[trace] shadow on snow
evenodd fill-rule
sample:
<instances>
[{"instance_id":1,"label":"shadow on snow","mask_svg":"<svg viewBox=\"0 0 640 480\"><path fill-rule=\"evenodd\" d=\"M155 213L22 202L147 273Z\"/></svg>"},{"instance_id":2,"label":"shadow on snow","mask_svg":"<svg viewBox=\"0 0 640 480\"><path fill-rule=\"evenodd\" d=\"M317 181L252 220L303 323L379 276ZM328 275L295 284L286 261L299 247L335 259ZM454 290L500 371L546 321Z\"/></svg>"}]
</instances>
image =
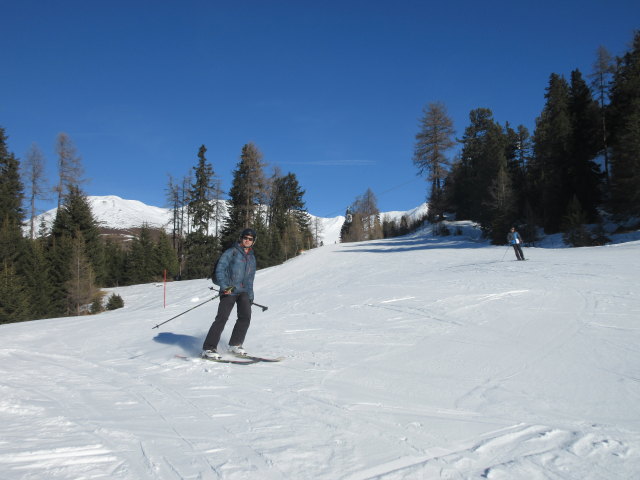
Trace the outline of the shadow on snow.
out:
<instances>
[{"instance_id":1,"label":"shadow on snow","mask_svg":"<svg viewBox=\"0 0 640 480\"><path fill-rule=\"evenodd\" d=\"M462 237L455 239L444 240L448 237L427 238L423 237L412 238L400 237L399 238L373 241L374 249L371 242L356 243L338 252L381 253L398 252L404 252L420 250L437 249L471 249L491 247L492 245L485 241L475 241Z\"/></svg>"},{"instance_id":2,"label":"shadow on snow","mask_svg":"<svg viewBox=\"0 0 640 480\"><path fill-rule=\"evenodd\" d=\"M202 344L202 338L188 335L176 334L169 332L162 332L153 338L154 341L163 344L174 345L182 348L185 352L193 355L197 355L200 353Z\"/></svg>"}]
</instances>

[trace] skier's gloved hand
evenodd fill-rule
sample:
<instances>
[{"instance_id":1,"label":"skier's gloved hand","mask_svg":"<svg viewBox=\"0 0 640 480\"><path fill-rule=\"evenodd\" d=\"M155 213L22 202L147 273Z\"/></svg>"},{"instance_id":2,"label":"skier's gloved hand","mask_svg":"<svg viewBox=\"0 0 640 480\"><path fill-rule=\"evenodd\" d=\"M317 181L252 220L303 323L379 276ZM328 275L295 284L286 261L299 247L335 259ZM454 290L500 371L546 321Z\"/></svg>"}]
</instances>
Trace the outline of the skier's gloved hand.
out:
<instances>
[{"instance_id":1,"label":"skier's gloved hand","mask_svg":"<svg viewBox=\"0 0 640 480\"><path fill-rule=\"evenodd\" d=\"M223 295L227 295L231 294L234 288L233 286L229 286L222 289L221 288L220 294Z\"/></svg>"}]
</instances>

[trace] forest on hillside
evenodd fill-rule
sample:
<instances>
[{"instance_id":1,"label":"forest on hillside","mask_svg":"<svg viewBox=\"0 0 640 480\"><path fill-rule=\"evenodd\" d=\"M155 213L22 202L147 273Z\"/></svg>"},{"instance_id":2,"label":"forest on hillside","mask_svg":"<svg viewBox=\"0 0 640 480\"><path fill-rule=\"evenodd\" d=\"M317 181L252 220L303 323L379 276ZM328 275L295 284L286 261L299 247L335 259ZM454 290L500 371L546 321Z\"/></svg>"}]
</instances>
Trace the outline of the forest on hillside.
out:
<instances>
[{"instance_id":1,"label":"forest on hillside","mask_svg":"<svg viewBox=\"0 0 640 480\"><path fill-rule=\"evenodd\" d=\"M442 219L445 212L453 212L458 219L471 219L481 224L486 236L496 243L502 243L510 226L518 225L526 238L533 242L541 229L546 234L563 233L566 242L574 246L598 245L606 241L600 223L607 218L636 219L635 229L640 215L640 32L636 32L630 50L621 57L613 58L603 46L598 50L592 70L586 77L577 69L572 71L569 79L552 72L545 94L545 104L532 133L523 126L500 125L494 120L490 108L479 108L470 112L468 125L458 142L453 139L454 128L443 103L435 102L425 107L416 141L414 164L430 181L429 204L431 221ZM453 158L448 157L447 152L459 142L462 150Z\"/></svg>"},{"instance_id":2,"label":"forest on hillside","mask_svg":"<svg viewBox=\"0 0 640 480\"><path fill-rule=\"evenodd\" d=\"M101 234L83 189L83 167L70 136L62 132L56 139L58 182L52 187L46 186L42 153L34 146L22 162L10 150L5 126L0 128L0 323L100 312L121 305L115 297L105 301L100 288L170 279L206 278L223 249L235 242L241 229L252 226L258 233L254 251L260 268L276 265L318 244L320 224L312 221L305 208L304 191L294 173L283 173L277 169L267 177L262 151L252 142L243 146L226 195L202 144L192 170L180 180L169 179L166 196L173 213L171 231L154 231L145 225L128 241ZM598 245L607 241L600 224L609 217L637 226L640 215L640 32L635 33L630 51L614 59L603 46L598 50L593 69L586 77L575 69L569 79L552 72L545 92L545 104L532 133L523 126L499 125L488 107L473 109L462 137L458 139L443 102L431 102L425 106L416 138L413 164L428 181L429 220L437 227L448 214L480 223L486 236L500 245L510 225L518 225L527 241L534 241L539 232L562 233L572 246ZM406 234L418 226L404 218L398 223L381 219L374 192L368 189L347 209L340 239L344 242L368 240ZM38 201L53 193L57 199L57 213L51 229L35 224ZM461 149L452 157L455 145Z\"/></svg>"}]
</instances>

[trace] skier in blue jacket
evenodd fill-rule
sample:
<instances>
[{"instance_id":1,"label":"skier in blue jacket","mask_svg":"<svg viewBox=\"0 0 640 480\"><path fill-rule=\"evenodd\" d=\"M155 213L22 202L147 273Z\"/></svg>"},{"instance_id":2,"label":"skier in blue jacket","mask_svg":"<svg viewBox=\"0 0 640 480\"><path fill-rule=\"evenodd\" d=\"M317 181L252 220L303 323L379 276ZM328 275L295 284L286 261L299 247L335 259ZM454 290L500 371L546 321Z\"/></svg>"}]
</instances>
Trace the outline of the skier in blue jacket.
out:
<instances>
[{"instance_id":1,"label":"skier in blue jacket","mask_svg":"<svg viewBox=\"0 0 640 480\"><path fill-rule=\"evenodd\" d=\"M256 262L252 247L256 239L256 231L248 227L242 233L238 243L225 251L221 256L216 266L213 281L220 286L220 301L215 319L204 341L202 356L213 359L220 359L221 355L217 351L217 345L233 307L237 304L237 320L233 329L229 342L230 351L237 355L246 355L243 345L251 320L251 305L254 298L253 285L256 269Z\"/></svg>"},{"instance_id":2,"label":"skier in blue jacket","mask_svg":"<svg viewBox=\"0 0 640 480\"><path fill-rule=\"evenodd\" d=\"M507 237L508 242L514 249L516 256L517 260L525 260L522 250L521 245L523 243L521 237L517 231L515 227L512 227Z\"/></svg>"}]
</instances>

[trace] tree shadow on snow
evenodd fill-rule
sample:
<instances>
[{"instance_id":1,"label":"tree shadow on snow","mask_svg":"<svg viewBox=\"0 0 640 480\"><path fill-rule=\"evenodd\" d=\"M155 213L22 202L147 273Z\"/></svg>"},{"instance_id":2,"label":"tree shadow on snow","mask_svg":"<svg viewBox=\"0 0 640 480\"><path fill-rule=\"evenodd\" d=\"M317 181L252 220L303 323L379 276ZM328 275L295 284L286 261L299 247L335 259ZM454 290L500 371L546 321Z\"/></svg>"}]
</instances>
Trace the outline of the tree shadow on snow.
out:
<instances>
[{"instance_id":1,"label":"tree shadow on snow","mask_svg":"<svg viewBox=\"0 0 640 480\"><path fill-rule=\"evenodd\" d=\"M339 251L337 253L350 252L373 253L403 252L420 250L437 249L467 249L486 248L492 246L485 241L476 241L463 237L445 237L427 238L423 237L413 238L398 237L400 238L372 241L376 248L371 248L371 243L365 242L359 244L355 244Z\"/></svg>"},{"instance_id":2,"label":"tree shadow on snow","mask_svg":"<svg viewBox=\"0 0 640 480\"><path fill-rule=\"evenodd\" d=\"M202 338L180 334L176 334L169 332L162 332L152 339L158 343L178 346L187 353L193 355L197 355L200 353L202 344Z\"/></svg>"}]
</instances>

